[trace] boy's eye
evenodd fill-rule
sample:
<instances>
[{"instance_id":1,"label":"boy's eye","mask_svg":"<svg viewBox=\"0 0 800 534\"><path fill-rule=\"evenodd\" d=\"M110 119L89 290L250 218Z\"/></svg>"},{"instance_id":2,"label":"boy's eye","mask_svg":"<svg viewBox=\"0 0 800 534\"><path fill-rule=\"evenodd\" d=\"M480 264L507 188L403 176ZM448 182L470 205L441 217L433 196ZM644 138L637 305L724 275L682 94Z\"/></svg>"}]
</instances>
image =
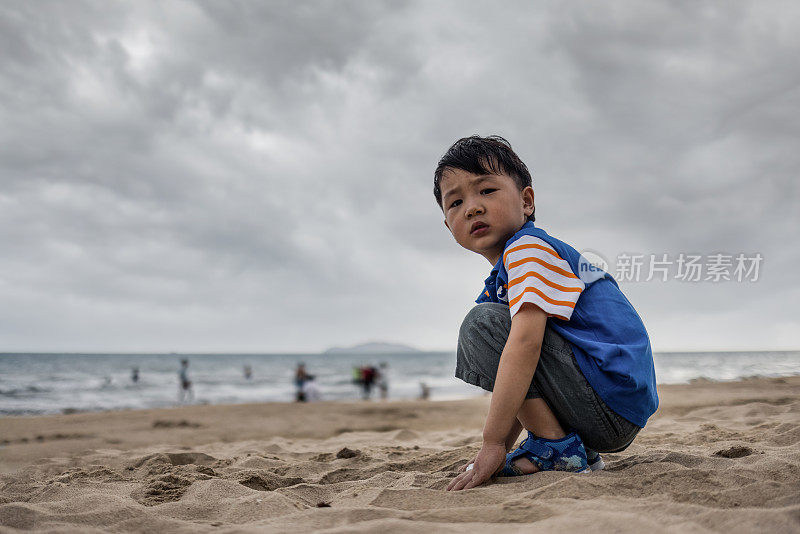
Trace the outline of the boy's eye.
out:
<instances>
[{"instance_id":1,"label":"boy's eye","mask_svg":"<svg viewBox=\"0 0 800 534\"><path fill-rule=\"evenodd\" d=\"M462 201L460 199L456 199L448 206L451 208L452 208L456 207L461 204Z\"/></svg>"},{"instance_id":2,"label":"boy's eye","mask_svg":"<svg viewBox=\"0 0 800 534\"><path fill-rule=\"evenodd\" d=\"M487 188L481 190L481 194L485 194L483 195L489 194L496 191L498 189L494 188Z\"/></svg>"}]
</instances>

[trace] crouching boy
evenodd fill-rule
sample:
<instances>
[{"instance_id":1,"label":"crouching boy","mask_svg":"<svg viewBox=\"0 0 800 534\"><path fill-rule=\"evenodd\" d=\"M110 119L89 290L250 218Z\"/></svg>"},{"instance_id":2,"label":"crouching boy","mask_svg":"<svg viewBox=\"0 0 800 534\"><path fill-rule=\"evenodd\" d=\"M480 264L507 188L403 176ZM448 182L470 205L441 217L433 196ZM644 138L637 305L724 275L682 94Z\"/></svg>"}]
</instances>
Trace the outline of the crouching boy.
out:
<instances>
[{"instance_id":1,"label":"crouching boy","mask_svg":"<svg viewBox=\"0 0 800 534\"><path fill-rule=\"evenodd\" d=\"M485 257L493 265L477 304L464 319L459 336L456 377L493 393L479 453L448 486L448 491L472 488L496 476L518 476L546 470L586 472L604 467L599 453L625 450L659 405L650 342L642 321L611 275L590 265L578 251L534 225L534 194L529 170L503 138L474 136L458 140L442 157L435 172L434 194L445 216L445 224L460 245ZM527 438L511 452L522 429L527 430Z\"/></svg>"}]
</instances>

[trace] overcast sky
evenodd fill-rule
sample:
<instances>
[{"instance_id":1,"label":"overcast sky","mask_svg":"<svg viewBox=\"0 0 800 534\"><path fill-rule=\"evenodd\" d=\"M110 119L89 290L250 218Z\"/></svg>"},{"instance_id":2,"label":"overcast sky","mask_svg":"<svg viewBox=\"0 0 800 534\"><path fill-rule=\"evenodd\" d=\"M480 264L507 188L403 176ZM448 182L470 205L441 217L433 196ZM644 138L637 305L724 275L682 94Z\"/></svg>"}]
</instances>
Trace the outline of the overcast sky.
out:
<instances>
[{"instance_id":1,"label":"overcast sky","mask_svg":"<svg viewBox=\"0 0 800 534\"><path fill-rule=\"evenodd\" d=\"M533 172L537 225L581 251L589 249L606 258L614 275L619 254L644 254L642 280L619 282L647 326L655 350L800 349L800 288L793 270L800 265L800 62L800 6L795 2L470 2L458 1L106 2L30 2L1 0L0 5L0 351L154 351L253 352L312 351L375 340L404 343L426 349L453 350L460 322L479 292L491 265L454 243L432 194L432 173L440 156L456 138L476 133L506 136ZM667 282L646 279L650 253L675 260L680 255L762 255L757 281L681 281L673 264Z\"/></svg>"}]
</instances>

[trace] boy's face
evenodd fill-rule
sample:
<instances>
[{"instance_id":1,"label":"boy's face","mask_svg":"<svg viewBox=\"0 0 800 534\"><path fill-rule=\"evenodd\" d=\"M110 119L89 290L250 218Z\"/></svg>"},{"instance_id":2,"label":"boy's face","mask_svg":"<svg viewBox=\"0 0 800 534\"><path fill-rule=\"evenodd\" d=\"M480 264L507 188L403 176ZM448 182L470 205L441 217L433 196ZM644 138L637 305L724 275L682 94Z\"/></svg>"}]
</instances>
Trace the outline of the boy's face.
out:
<instances>
[{"instance_id":1,"label":"boy's face","mask_svg":"<svg viewBox=\"0 0 800 534\"><path fill-rule=\"evenodd\" d=\"M502 255L505 244L525 223L534 210L534 196L532 187L527 187L520 192L514 179L506 174L494 174L476 175L460 169L447 168L441 177L442 207L445 217L445 224L459 244L465 248L482 255L494 265Z\"/></svg>"}]
</instances>

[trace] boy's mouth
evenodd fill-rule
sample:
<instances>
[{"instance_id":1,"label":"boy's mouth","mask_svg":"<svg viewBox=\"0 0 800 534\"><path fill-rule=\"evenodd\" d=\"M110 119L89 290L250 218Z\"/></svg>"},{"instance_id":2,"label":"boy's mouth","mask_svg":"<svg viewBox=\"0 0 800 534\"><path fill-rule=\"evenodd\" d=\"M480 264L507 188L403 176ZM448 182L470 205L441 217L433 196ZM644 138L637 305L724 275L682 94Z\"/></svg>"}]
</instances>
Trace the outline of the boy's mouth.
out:
<instances>
[{"instance_id":1,"label":"boy's mouth","mask_svg":"<svg viewBox=\"0 0 800 534\"><path fill-rule=\"evenodd\" d=\"M482 222L476 221L471 227L470 231L470 235L480 235L488 231L489 225Z\"/></svg>"}]
</instances>

